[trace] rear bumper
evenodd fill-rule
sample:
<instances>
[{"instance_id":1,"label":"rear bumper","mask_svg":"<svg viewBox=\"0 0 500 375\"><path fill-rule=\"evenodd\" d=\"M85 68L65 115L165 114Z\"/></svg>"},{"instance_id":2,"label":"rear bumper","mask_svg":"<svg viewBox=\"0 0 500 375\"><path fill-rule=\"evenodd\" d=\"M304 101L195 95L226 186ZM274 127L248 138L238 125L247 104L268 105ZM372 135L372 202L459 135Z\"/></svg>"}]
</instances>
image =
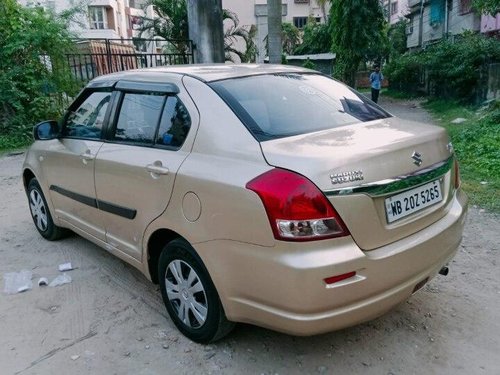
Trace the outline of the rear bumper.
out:
<instances>
[{"instance_id":1,"label":"rear bumper","mask_svg":"<svg viewBox=\"0 0 500 375\"><path fill-rule=\"evenodd\" d=\"M466 215L467 197L459 190L453 200L447 215L430 226L410 236L386 246L367 252L360 250L351 237L307 243L293 243L277 242L275 247L266 247L230 241L212 241L195 245L209 272L217 289L229 320L249 323L295 335L312 335L344 328L377 317L408 298L418 283L425 279L434 277L443 265L450 261L456 252L461 240ZM346 273L356 270L356 276L338 283L328 289L323 278Z\"/></svg>"}]
</instances>

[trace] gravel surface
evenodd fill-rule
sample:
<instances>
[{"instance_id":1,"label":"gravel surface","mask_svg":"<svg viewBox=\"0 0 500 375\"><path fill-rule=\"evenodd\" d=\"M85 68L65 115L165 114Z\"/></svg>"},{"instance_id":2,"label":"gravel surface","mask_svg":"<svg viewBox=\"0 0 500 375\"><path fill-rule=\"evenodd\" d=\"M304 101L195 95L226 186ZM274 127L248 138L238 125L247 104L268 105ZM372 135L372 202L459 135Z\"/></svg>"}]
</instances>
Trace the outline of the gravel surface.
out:
<instances>
[{"instance_id":1,"label":"gravel surface","mask_svg":"<svg viewBox=\"0 0 500 375\"><path fill-rule=\"evenodd\" d=\"M70 261L77 268L69 273L72 283L53 288L34 286L32 290L16 295L3 294L3 276L0 280L0 374L287 374L500 374L500 274L498 266L500 259L500 218L477 208L471 208L462 245L450 266L450 274L446 277L438 276L412 298L381 318L352 328L319 336L304 338L294 337L247 325L238 325L231 335L216 344L205 346L192 343L181 335L167 316L157 287L149 282L136 270L89 242L75 235L59 242L47 242L39 236L31 220L20 177L23 155L0 156L0 275L25 269L33 271L35 284L39 277L44 276L51 280L58 274L57 265ZM382 104L395 114L429 122L431 118L414 102L392 101L382 97Z\"/></svg>"}]
</instances>

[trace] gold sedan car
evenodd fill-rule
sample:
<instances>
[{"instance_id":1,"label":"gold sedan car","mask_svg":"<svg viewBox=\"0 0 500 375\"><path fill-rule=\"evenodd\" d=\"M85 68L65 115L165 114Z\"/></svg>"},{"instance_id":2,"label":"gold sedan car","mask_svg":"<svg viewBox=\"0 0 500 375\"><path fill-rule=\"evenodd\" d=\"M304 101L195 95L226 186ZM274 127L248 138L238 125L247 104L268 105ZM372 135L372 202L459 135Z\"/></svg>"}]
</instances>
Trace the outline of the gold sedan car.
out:
<instances>
[{"instance_id":1,"label":"gold sedan car","mask_svg":"<svg viewBox=\"0 0 500 375\"><path fill-rule=\"evenodd\" d=\"M25 158L23 177L33 221L40 234L50 241L60 238L68 229L95 243L137 268L159 286L169 315L181 332L191 339L205 344L227 335L236 322L245 322L296 335L311 335L343 328L377 317L411 296L438 272L444 274L461 241L468 200L461 189L458 167L448 136L443 128L396 118L354 90L330 78L306 69L268 65L196 65L124 72L96 78L81 92L60 122L48 121L35 126L35 141Z\"/></svg>"}]
</instances>

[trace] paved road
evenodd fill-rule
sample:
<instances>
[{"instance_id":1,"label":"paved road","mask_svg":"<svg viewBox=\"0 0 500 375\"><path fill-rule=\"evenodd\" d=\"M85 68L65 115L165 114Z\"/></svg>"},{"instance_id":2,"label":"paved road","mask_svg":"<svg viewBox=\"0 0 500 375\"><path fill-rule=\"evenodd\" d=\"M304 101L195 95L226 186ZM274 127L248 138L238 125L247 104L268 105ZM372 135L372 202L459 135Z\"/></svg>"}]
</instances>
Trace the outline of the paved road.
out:
<instances>
[{"instance_id":1,"label":"paved road","mask_svg":"<svg viewBox=\"0 0 500 375\"><path fill-rule=\"evenodd\" d=\"M0 374L250 374L478 374L500 374L500 275L498 271L500 219L478 209L471 209L463 243L447 277L437 277L420 292L388 314L371 322L337 332L309 338L297 338L246 325L239 325L228 338L210 346L197 345L181 336L167 316L157 287L148 282L139 272L82 238L74 236L58 242L46 242L38 235L31 221L19 176L23 155L0 157L0 275L24 269L32 270L35 277L44 276L51 278L57 275L57 264L69 261L78 268L70 273L73 283L55 288L39 288L17 295L3 295L3 281L0 282ZM413 102L392 102L383 97L381 103L395 114L428 121L428 115Z\"/></svg>"}]
</instances>

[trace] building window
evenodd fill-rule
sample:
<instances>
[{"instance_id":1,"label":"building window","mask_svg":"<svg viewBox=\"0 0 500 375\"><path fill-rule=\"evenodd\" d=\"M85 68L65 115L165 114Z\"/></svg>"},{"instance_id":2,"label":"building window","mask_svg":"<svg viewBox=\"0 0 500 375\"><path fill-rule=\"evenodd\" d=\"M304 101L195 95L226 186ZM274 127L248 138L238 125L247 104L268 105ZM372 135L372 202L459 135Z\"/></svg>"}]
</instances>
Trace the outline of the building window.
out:
<instances>
[{"instance_id":1,"label":"building window","mask_svg":"<svg viewBox=\"0 0 500 375\"><path fill-rule=\"evenodd\" d=\"M90 6L89 8L90 28L93 29L107 29L108 27L106 8L107 7Z\"/></svg>"},{"instance_id":2,"label":"building window","mask_svg":"<svg viewBox=\"0 0 500 375\"><path fill-rule=\"evenodd\" d=\"M469 13L472 11L472 0L459 0L459 14L461 15Z\"/></svg>"},{"instance_id":3,"label":"building window","mask_svg":"<svg viewBox=\"0 0 500 375\"><path fill-rule=\"evenodd\" d=\"M293 22L294 26L298 28L298 29L302 29L307 23L308 19L308 17L293 17Z\"/></svg>"},{"instance_id":4,"label":"building window","mask_svg":"<svg viewBox=\"0 0 500 375\"><path fill-rule=\"evenodd\" d=\"M398 11L398 2L396 1L397 2L392 2L390 6L390 14L393 15L397 13Z\"/></svg>"},{"instance_id":5,"label":"building window","mask_svg":"<svg viewBox=\"0 0 500 375\"><path fill-rule=\"evenodd\" d=\"M432 26L440 25L444 17L444 4L445 3L440 0L431 0L430 4L431 6L430 11L429 24Z\"/></svg>"}]
</instances>

